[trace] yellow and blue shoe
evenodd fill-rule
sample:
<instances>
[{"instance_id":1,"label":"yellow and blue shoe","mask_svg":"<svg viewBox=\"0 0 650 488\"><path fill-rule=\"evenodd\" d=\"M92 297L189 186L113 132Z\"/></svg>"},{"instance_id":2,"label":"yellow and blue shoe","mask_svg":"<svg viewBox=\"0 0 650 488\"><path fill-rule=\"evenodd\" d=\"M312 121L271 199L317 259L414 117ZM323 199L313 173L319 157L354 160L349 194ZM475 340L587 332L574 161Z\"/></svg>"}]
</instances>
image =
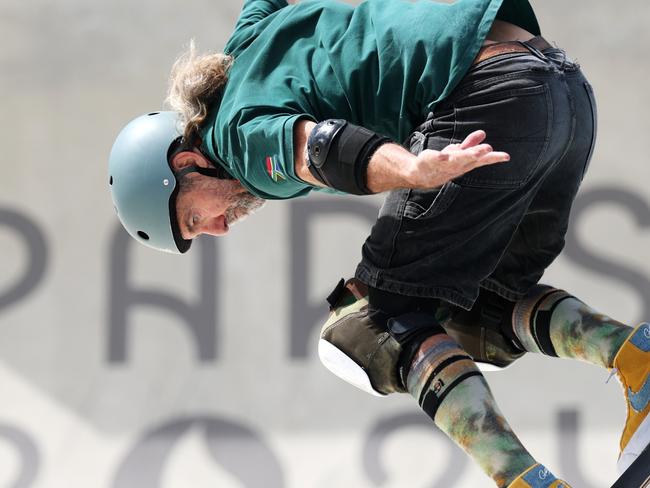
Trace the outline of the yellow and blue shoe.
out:
<instances>
[{"instance_id":1,"label":"yellow and blue shoe","mask_svg":"<svg viewBox=\"0 0 650 488\"><path fill-rule=\"evenodd\" d=\"M620 443L620 454L618 462L619 473L624 473L640 455L650 443L650 390L650 323L641 323L630 336L618 352L614 360L613 366L624 388L627 405L627 417Z\"/></svg>"},{"instance_id":2,"label":"yellow and blue shoe","mask_svg":"<svg viewBox=\"0 0 650 488\"><path fill-rule=\"evenodd\" d=\"M570 485L563 481L556 478L550 471L540 464L536 464L530 468L512 482L508 488L571 488Z\"/></svg>"}]
</instances>

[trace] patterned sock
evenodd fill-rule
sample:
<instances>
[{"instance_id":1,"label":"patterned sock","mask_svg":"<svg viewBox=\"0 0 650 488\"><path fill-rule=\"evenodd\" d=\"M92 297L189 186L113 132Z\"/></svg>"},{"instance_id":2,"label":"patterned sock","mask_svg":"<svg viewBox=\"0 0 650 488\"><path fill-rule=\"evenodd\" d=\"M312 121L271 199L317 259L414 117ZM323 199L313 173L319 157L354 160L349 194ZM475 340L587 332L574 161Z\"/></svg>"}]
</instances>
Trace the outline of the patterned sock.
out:
<instances>
[{"instance_id":1,"label":"patterned sock","mask_svg":"<svg viewBox=\"0 0 650 488\"><path fill-rule=\"evenodd\" d=\"M536 463L518 439L499 410L484 378L471 358L452 338L445 334L437 334L425 340L420 346L412 362L407 378L407 390L416 398L424 411L433 419L435 424L463 449L500 488L506 488L520 475Z\"/></svg>"},{"instance_id":2,"label":"patterned sock","mask_svg":"<svg viewBox=\"0 0 650 488\"><path fill-rule=\"evenodd\" d=\"M527 351L540 353L552 356L577 359L606 368L612 368L615 355L632 332L632 328L597 312L573 296L562 290L539 286L525 298L516 303L513 315L513 326L516 336Z\"/></svg>"}]
</instances>

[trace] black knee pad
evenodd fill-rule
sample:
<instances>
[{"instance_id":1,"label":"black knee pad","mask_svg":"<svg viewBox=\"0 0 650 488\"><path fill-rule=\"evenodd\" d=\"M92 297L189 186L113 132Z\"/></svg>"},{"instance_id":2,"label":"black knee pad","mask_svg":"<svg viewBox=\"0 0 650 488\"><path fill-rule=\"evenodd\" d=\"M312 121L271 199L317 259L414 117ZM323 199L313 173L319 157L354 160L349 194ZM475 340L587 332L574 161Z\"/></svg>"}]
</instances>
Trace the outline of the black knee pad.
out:
<instances>
[{"instance_id":1,"label":"black knee pad","mask_svg":"<svg viewBox=\"0 0 650 488\"><path fill-rule=\"evenodd\" d=\"M513 330L512 320L515 303L504 298L491 291L481 289L478 297L471 310L467 311L459 307L452 306L450 318L442 324L448 334L454 338L473 358L484 369L490 369L489 365L499 368L505 368L524 355L525 350Z\"/></svg>"}]
</instances>

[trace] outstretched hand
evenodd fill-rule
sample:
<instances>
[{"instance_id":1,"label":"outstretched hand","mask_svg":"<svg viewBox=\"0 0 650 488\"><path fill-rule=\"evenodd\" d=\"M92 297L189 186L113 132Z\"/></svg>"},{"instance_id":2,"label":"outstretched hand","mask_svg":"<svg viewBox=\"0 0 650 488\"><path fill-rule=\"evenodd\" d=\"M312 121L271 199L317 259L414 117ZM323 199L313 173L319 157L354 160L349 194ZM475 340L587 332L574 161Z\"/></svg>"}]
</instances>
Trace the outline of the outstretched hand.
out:
<instances>
[{"instance_id":1,"label":"outstretched hand","mask_svg":"<svg viewBox=\"0 0 650 488\"><path fill-rule=\"evenodd\" d=\"M437 187L474 169L482 166L510 161L510 157L508 153L495 151L490 145L482 143L486 138L486 132L479 130L468 135L462 143L449 145L441 151L427 149L421 152L416 158L411 175L411 187L424 189Z\"/></svg>"}]
</instances>

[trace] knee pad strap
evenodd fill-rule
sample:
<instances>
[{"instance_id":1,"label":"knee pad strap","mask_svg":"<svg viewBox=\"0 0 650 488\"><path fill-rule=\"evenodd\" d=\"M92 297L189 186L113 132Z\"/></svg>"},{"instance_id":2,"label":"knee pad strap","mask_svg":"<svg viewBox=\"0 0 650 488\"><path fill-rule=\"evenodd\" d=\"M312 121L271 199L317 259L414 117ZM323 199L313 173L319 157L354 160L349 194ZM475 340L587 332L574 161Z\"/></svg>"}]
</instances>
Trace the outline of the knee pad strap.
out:
<instances>
[{"instance_id":1,"label":"knee pad strap","mask_svg":"<svg viewBox=\"0 0 650 488\"><path fill-rule=\"evenodd\" d=\"M447 333L457 341L473 358L480 365L486 370L494 367L505 368L524 355L524 348L514 333L512 325L512 313L515 303L485 289L481 289L480 294L471 310L467 311L458 307L452 307L450 319L442 323Z\"/></svg>"}]
</instances>

